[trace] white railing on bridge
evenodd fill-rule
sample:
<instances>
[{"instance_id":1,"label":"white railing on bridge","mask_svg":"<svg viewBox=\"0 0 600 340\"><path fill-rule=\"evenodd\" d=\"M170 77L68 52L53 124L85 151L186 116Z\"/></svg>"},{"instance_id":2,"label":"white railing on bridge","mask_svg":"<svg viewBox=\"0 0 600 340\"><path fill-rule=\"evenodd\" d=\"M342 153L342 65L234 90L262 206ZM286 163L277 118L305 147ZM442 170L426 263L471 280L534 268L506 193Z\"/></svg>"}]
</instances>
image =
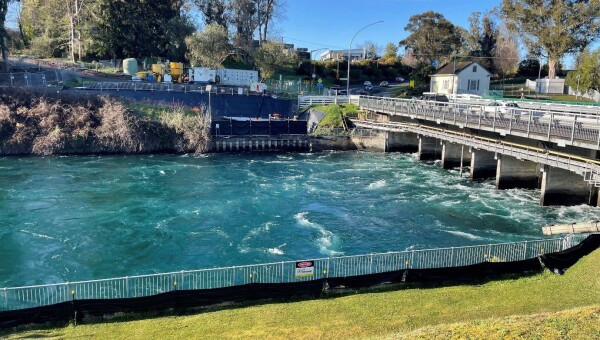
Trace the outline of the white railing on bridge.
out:
<instances>
[{"instance_id":1,"label":"white railing on bridge","mask_svg":"<svg viewBox=\"0 0 600 340\"><path fill-rule=\"evenodd\" d=\"M571 145L600 150L600 115L571 113L544 109L504 108L500 111L484 105L460 102L450 102L452 103L419 100L361 96L359 100L360 109L413 118L454 125L460 128L471 128L499 133L501 135L512 135L534 139L555 142L560 146Z\"/></svg>"},{"instance_id":2,"label":"white railing on bridge","mask_svg":"<svg viewBox=\"0 0 600 340\"><path fill-rule=\"evenodd\" d=\"M0 311L14 310L55 304L72 300L128 298L150 296L174 290L194 290L219 288L243 285L253 283L284 283L315 280L332 277L345 277L388 272L407 269L422 269L465 266L485 262L505 262L523 260L536 257L542 254L561 251L580 243L587 235L579 234L556 238L521 242L434 249L416 250L352 256L345 256L315 259L313 276L298 278L295 274L296 261L285 261L273 263L230 267L122 277L110 279L72 282L33 286L5 288L0 288Z\"/></svg>"},{"instance_id":3,"label":"white railing on bridge","mask_svg":"<svg viewBox=\"0 0 600 340\"><path fill-rule=\"evenodd\" d=\"M321 105L340 104L344 104L349 102L349 96L298 96L298 107L300 110L304 109L313 105Z\"/></svg>"},{"instance_id":4,"label":"white railing on bridge","mask_svg":"<svg viewBox=\"0 0 600 340\"><path fill-rule=\"evenodd\" d=\"M573 172L582 176L585 181L592 184L597 187L600 187L600 161L586 159L581 157L513 143L508 143L498 140L494 140L436 128L411 124L359 121L353 121L356 126L362 128L368 128L382 131L397 132L411 132L434 138L464 145L477 149L481 149L495 153L509 156L559 168Z\"/></svg>"}]
</instances>

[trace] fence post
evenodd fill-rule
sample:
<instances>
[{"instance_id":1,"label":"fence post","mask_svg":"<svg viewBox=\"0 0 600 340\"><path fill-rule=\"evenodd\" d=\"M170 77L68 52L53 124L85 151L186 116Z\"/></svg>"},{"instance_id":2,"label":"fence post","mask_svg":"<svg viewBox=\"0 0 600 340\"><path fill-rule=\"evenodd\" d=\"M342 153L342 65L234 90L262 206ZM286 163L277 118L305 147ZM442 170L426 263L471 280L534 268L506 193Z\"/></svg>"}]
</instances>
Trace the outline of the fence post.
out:
<instances>
[{"instance_id":1,"label":"fence post","mask_svg":"<svg viewBox=\"0 0 600 340\"><path fill-rule=\"evenodd\" d=\"M125 278L126 280L125 279L125 284L126 296L124 296L128 298L130 297L129 290L128 276L126 276Z\"/></svg>"},{"instance_id":2,"label":"fence post","mask_svg":"<svg viewBox=\"0 0 600 340\"><path fill-rule=\"evenodd\" d=\"M233 271L232 286L235 286L236 284L236 268L237 267L233 266Z\"/></svg>"},{"instance_id":3,"label":"fence post","mask_svg":"<svg viewBox=\"0 0 600 340\"><path fill-rule=\"evenodd\" d=\"M454 267L453 263L454 257L454 247L452 247L451 250L450 263L450 267Z\"/></svg>"},{"instance_id":4,"label":"fence post","mask_svg":"<svg viewBox=\"0 0 600 340\"><path fill-rule=\"evenodd\" d=\"M284 261L282 261L281 264L281 283L285 282L284 281Z\"/></svg>"},{"instance_id":5,"label":"fence post","mask_svg":"<svg viewBox=\"0 0 600 340\"><path fill-rule=\"evenodd\" d=\"M525 260L527 255L526 256L527 252L527 241L524 242L523 256L523 260Z\"/></svg>"},{"instance_id":6,"label":"fence post","mask_svg":"<svg viewBox=\"0 0 600 340\"><path fill-rule=\"evenodd\" d=\"M414 266L414 255L415 251L413 249L411 253L410 266L408 267L413 268Z\"/></svg>"},{"instance_id":7,"label":"fence post","mask_svg":"<svg viewBox=\"0 0 600 340\"><path fill-rule=\"evenodd\" d=\"M325 275L326 273L326 278L330 277L329 276L330 266L330 257L328 257L327 260L326 272Z\"/></svg>"},{"instance_id":8,"label":"fence post","mask_svg":"<svg viewBox=\"0 0 600 340\"><path fill-rule=\"evenodd\" d=\"M3 293L4 297L4 302L5 310L8 311L8 305L7 292L7 288L5 288L3 289L4 295Z\"/></svg>"},{"instance_id":9,"label":"fence post","mask_svg":"<svg viewBox=\"0 0 600 340\"><path fill-rule=\"evenodd\" d=\"M370 259L369 270L369 274L372 274L372 268L373 256L374 255L370 254Z\"/></svg>"}]
</instances>

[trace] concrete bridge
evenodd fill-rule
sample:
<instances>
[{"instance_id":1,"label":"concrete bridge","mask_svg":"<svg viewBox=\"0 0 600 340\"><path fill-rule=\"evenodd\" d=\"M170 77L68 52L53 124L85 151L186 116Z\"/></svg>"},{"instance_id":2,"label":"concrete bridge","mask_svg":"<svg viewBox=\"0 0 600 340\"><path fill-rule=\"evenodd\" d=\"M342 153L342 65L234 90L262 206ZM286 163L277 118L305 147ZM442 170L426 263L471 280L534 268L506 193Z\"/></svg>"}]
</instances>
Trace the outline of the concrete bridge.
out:
<instances>
[{"instance_id":1,"label":"concrete bridge","mask_svg":"<svg viewBox=\"0 0 600 340\"><path fill-rule=\"evenodd\" d=\"M598 188L600 184L600 161L597 156L600 149L600 115L581 114L558 110L547 110L518 108L492 112L483 105L466 103L446 103L388 98L361 97L358 104L366 114L354 122L357 127L385 131L385 151L417 151L421 160L441 160L442 166L447 169L457 167L462 169L468 166L471 179L496 178L497 189L524 188L541 188L540 204L545 205L598 204Z\"/></svg>"}]
</instances>

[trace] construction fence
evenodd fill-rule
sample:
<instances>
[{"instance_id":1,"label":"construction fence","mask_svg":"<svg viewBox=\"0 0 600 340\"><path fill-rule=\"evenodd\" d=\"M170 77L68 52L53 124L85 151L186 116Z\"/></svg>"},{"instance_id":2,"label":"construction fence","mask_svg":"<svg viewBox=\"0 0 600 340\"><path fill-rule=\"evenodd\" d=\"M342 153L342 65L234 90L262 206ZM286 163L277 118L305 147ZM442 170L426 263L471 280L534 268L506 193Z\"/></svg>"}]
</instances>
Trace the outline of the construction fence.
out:
<instances>
[{"instance_id":1,"label":"construction fence","mask_svg":"<svg viewBox=\"0 0 600 340\"><path fill-rule=\"evenodd\" d=\"M511 273L515 274L541 270L544 266L554 271L562 271L600 246L600 234L588 235L571 235L558 238L519 242L436 249L418 250L303 260L175 272L149 275L130 276L110 279L60 283L36 286L0 288L0 327L11 327L19 324L69 320L74 317L95 316L118 312L143 312L177 308L197 307L219 303L278 298L286 298L297 295L319 296L324 290L341 287L348 288L365 287L385 283L409 283L477 280Z\"/></svg>"}]
</instances>

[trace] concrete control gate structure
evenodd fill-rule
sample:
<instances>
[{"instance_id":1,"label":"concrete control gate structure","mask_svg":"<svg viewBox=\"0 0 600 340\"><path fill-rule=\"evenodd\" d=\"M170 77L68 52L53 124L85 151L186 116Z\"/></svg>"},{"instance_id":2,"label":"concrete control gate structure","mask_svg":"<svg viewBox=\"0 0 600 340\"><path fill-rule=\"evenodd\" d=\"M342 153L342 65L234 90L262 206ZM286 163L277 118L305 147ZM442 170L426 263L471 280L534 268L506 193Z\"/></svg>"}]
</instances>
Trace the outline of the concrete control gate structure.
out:
<instances>
[{"instance_id":1,"label":"concrete control gate structure","mask_svg":"<svg viewBox=\"0 0 600 340\"><path fill-rule=\"evenodd\" d=\"M600 184L600 161L597 154L600 149L600 115L592 113L574 113L564 108L526 109L515 109L511 111L488 112L484 104L474 104L467 102L445 103L428 101L360 96L359 106L365 113L361 120L353 121L357 127L385 132L386 140L384 150L418 152L419 159L425 161L440 160L444 169L458 168L468 170L472 180L495 178L497 189L526 188L541 188L540 205L568 205L587 204L598 206L598 188Z\"/></svg>"}]
</instances>

